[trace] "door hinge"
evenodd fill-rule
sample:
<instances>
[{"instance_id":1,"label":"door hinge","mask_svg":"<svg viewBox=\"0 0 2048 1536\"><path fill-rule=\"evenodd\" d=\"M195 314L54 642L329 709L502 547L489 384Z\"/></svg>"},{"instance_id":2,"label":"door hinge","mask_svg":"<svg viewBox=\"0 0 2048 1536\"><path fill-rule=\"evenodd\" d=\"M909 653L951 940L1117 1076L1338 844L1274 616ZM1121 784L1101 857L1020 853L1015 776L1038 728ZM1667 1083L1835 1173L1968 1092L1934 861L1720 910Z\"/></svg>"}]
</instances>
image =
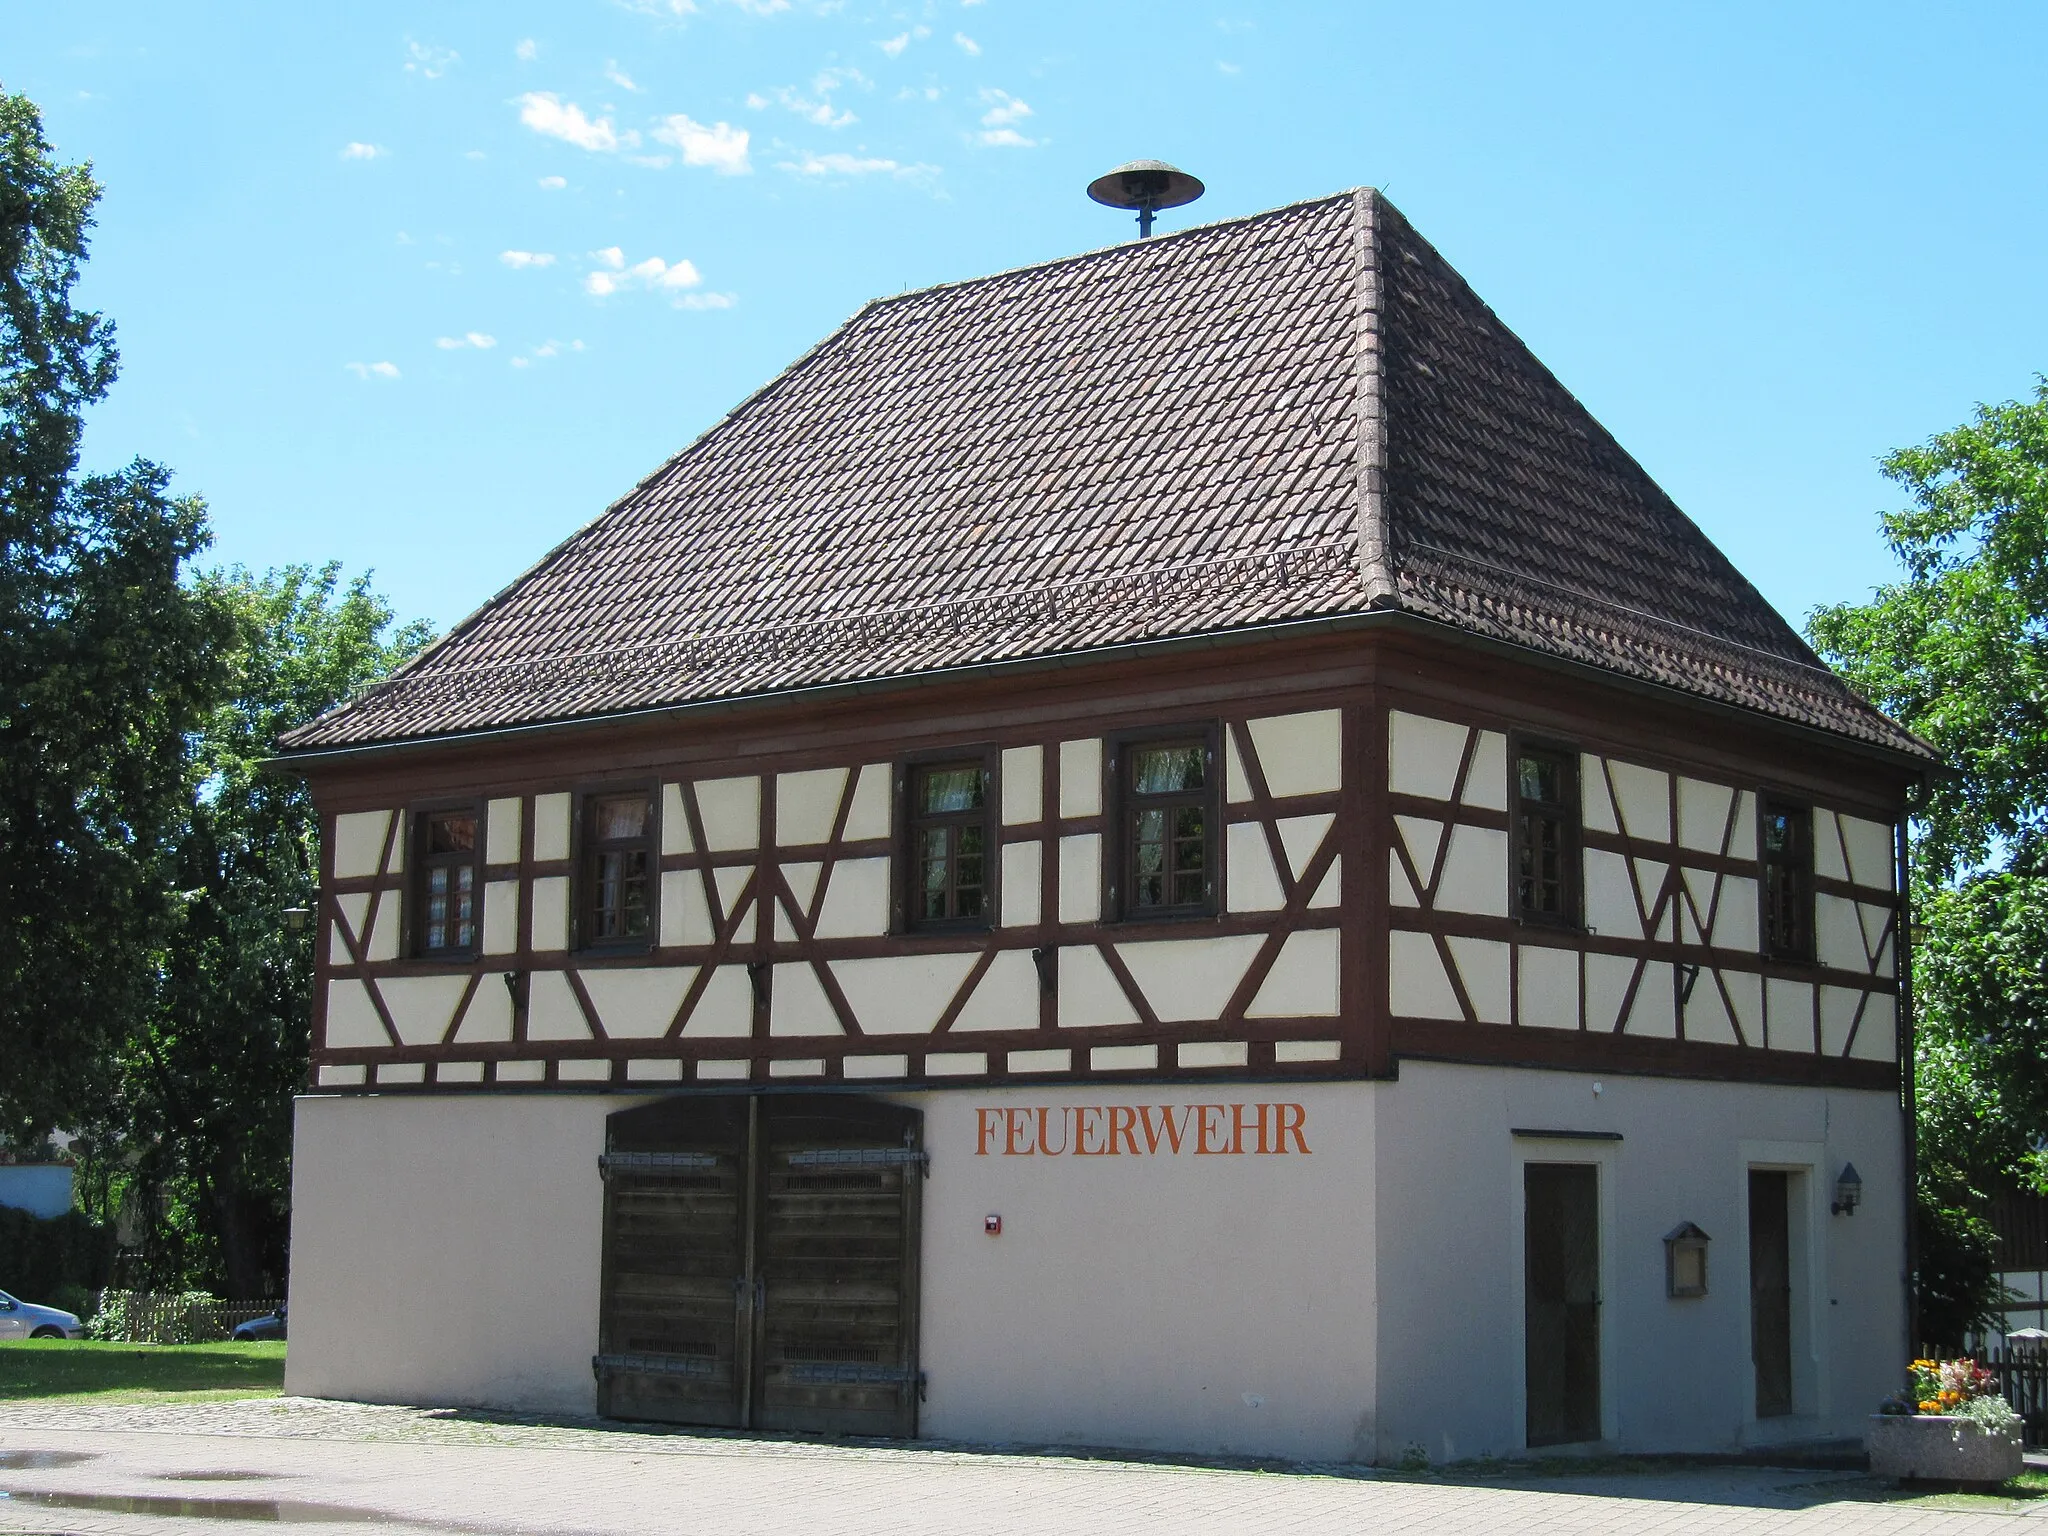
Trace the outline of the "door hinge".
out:
<instances>
[{"instance_id":1,"label":"door hinge","mask_svg":"<svg viewBox=\"0 0 2048 1536\"><path fill-rule=\"evenodd\" d=\"M600 1379L613 1374L636 1374L708 1377L716 1374L717 1361L713 1357L658 1354L601 1354L592 1357L593 1374Z\"/></svg>"},{"instance_id":2,"label":"door hinge","mask_svg":"<svg viewBox=\"0 0 2048 1536\"><path fill-rule=\"evenodd\" d=\"M616 1173L648 1174L716 1168L722 1159L716 1154L695 1152L628 1151L601 1154L597 1162L601 1176L608 1179Z\"/></svg>"},{"instance_id":3,"label":"door hinge","mask_svg":"<svg viewBox=\"0 0 2048 1536\"><path fill-rule=\"evenodd\" d=\"M921 1385L922 1374L902 1367L867 1364L825 1362L808 1362L787 1364L784 1374L789 1381L811 1384L886 1385Z\"/></svg>"},{"instance_id":4,"label":"door hinge","mask_svg":"<svg viewBox=\"0 0 2048 1536\"><path fill-rule=\"evenodd\" d=\"M798 1151L788 1154L788 1165L794 1167L856 1166L898 1166L913 1165L929 1172L929 1154L919 1148L827 1148Z\"/></svg>"}]
</instances>

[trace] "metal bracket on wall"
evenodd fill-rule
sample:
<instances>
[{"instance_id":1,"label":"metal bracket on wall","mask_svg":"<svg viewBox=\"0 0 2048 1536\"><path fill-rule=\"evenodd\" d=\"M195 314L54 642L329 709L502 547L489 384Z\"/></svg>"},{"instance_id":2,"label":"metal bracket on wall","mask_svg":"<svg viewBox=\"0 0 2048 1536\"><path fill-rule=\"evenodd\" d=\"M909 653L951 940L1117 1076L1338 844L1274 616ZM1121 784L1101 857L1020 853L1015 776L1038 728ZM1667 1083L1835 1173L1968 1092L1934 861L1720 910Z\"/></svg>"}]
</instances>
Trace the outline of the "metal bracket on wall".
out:
<instances>
[{"instance_id":1,"label":"metal bracket on wall","mask_svg":"<svg viewBox=\"0 0 2048 1536\"><path fill-rule=\"evenodd\" d=\"M1037 972L1041 992L1051 996L1056 992L1057 984L1056 948L1052 946L1035 947L1031 953Z\"/></svg>"}]
</instances>

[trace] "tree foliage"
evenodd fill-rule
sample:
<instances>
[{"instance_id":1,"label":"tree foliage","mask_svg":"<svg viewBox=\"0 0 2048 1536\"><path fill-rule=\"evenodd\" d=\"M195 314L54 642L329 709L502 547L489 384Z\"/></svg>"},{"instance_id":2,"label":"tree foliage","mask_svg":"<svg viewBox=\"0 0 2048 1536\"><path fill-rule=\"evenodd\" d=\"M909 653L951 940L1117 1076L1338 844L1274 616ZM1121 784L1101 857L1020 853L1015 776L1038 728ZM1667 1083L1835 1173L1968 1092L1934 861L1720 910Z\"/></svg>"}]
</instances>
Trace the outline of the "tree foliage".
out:
<instances>
[{"instance_id":1,"label":"tree foliage","mask_svg":"<svg viewBox=\"0 0 2048 1536\"><path fill-rule=\"evenodd\" d=\"M1809 626L1815 645L1869 698L1942 750L1948 770L1934 776L1913 824L1916 1059L1922 1261L1918 1287L1929 1340L1957 1342L1999 1293L1988 1232L1978 1216L1986 1190L2013 1185L2048 1186L2048 808L2048 378L2030 399L1979 408L1972 421L1884 459L1883 470L1911 497L1909 506L1882 519L1887 541L1903 567L1903 579L1879 589L1872 602L1820 610Z\"/></svg>"},{"instance_id":2,"label":"tree foliage","mask_svg":"<svg viewBox=\"0 0 2048 1536\"><path fill-rule=\"evenodd\" d=\"M428 632L418 623L392 631L393 612L362 576L343 587L337 565L294 567L257 577L240 570L210 574L199 583L209 599L236 614L243 639L232 658L229 686L201 723L188 771L182 815L166 845L163 883L180 894L177 925L150 1005L125 1050L120 1136L137 1155L136 1184L173 1218L155 1225L147 1258L153 1284L206 1284L236 1298L280 1293L288 1225L292 1098L306 1080L314 934L300 914L317 906L318 818L303 781L263 767L277 737L375 681L424 644Z\"/></svg>"},{"instance_id":3,"label":"tree foliage","mask_svg":"<svg viewBox=\"0 0 2048 1536\"><path fill-rule=\"evenodd\" d=\"M118 365L111 322L71 303L99 191L87 167L58 164L26 97L0 95L0 1134L25 1140L88 1115L109 1091L116 1045L146 999L173 909L152 875L183 792L186 742L221 683L236 619L213 595L180 579L208 538L202 504L169 496L167 471L140 459L114 474L78 474L83 410L106 394Z\"/></svg>"},{"instance_id":4,"label":"tree foliage","mask_svg":"<svg viewBox=\"0 0 2048 1536\"><path fill-rule=\"evenodd\" d=\"M1881 519L1887 542L1904 567L1906 579L1880 588L1873 602L1822 609L1810 621L1813 641L1864 695L1940 748L1951 771L1937 778L1915 823L1915 861L1923 877L1940 884L1988 866L2038 868L2048 847L2048 379L2032 399L1979 408L1974 421L1883 460L1883 472L1911 495L1912 506Z\"/></svg>"}]
</instances>

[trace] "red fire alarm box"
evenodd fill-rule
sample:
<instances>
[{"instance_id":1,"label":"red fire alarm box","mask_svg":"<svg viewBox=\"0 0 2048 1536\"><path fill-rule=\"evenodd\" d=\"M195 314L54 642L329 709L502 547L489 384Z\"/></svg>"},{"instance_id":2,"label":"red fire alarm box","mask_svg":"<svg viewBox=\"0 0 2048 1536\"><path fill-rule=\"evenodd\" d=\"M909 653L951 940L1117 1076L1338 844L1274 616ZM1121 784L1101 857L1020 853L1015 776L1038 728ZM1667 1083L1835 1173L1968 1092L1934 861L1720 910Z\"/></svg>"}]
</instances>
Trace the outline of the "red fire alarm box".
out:
<instances>
[{"instance_id":1,"label":"red fire alarm box","mask_svg":"<svg viewBox=\"0 0 2048 1536\"><path fill-rule=\"evenodd\" d=\"M984 1229L986 1234L992 1236L1000 1236L1002 1229L1002 1218L1000 1214L990 1213L985 1216Z\"/></svg>"}]
</instances>

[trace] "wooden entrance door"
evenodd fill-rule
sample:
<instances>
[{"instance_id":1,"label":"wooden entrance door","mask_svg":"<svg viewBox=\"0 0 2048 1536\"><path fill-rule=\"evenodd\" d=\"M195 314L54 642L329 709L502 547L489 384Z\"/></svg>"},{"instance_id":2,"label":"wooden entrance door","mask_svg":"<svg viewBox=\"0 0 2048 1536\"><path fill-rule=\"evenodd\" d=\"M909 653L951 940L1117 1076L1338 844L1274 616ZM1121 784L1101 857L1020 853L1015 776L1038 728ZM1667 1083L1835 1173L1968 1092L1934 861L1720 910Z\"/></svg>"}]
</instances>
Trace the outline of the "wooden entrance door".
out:
<instances>
[{"instance_id":1,"label":"wooden entrance door","mask_svg":"<svg viewBox=\"0 0 2048 1536\"><path fill-rule=\"evenodd\" d=\"M1525 1349L1528 1446L1598 1440L1601 1435L1599 1304L1598 1168L1589 1164L1525 1164Z\"/></svg>"},{"instance_id":2,"label":"wooden entrance door","mask_svg":"<svg viewBox=\"0 0 2048 1536\"><path fill-rule=\"evenodd\" d=\"M923 1160L920 1111L837 1094L781 1097L678 1097L609 1117L603 1166L606 1184L598 1407L602 1415L678 1423L910 1436L916 1432L917 1255Z\"/></svg>"},{"instance_id":3,"label":"wooden entrance door","mask_svg":"<svg viewBox=\"0 0 2048 1536\"><path fill-rule=\"evenodd\" d=\"M1790 1177L1785 1171L1751 1170L1749 1174L1749 1235L1752 1348L1755 1376L1755 1410L1758 1418L1788 1415L1793 1410L1791 1325L1792 1293L1790 1274Z\"/></svg>"}]
</instances>

